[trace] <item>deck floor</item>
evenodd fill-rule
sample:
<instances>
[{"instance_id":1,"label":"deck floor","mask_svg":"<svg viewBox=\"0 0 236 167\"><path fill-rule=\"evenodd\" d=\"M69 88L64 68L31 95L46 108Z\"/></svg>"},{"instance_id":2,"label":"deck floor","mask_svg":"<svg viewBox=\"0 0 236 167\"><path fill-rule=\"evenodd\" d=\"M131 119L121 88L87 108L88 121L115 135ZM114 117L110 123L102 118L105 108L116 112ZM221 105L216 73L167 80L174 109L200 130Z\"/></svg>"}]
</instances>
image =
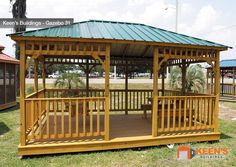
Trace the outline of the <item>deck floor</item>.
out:
<instances>
[{"instance_id":1,"label":"deck floor","mask_svg":"<svg viewBox=\"0 0 236 167\"><path fill-rule=\"evenodd\" d=\"M131 114L127 115L121 114L111 114L110 117L110 139L135 137L147 136L151 136L152 134L152 121L150 113L149 113L147 118L144 118L143 114L139 113L140 114ZM53 113L51 113L49 119L50 124L49 129L49 133L54 135L56 130L56 134L62 134L62 123L61 114L57 115L55 120ZM76 131L76 118L74 115L71 119L71 125L69 125L69 122L68 115L64 115L64 128L65 134L69 134L69 126L71 126L71 130L72 134L77 132ZM86 117L86 133L90 134L90 117L88 114ZM97 118L94 114L93 119L92 128L95 133L97 132ZM83 133L84 132L83 125L83 121L82 116L80 116L79 123L79 133ZM43 121L42 131L43 135L47 135L47 120ZM100 130L104 132L104 115L100 115ZM93 136L91 137L82 137L78 138L83 140L86 139L95 139L104 140L103 136L99 136L95 137ZM169 136L171 133L175 134L178 133L185 133L184 131L178 132L180 131L175 131L175 132L168 133ZM170 122L170 127L172 127L173 126L172 119ZM203 130L195 130L192 132L200 132ZM176 126L178 126L178 120L176 120ZM188 125L189 124L188 120L186 120L186 124ZM164 133L159 133L159 135L162 135L166 133ZM161 127L160 122L159 120L159 128ZM56 126L55 128L54 124L56 120ZM168 121L165 121L165 127L167 122ZM187 133L192 133L189 131L187 131ZM73 140L77 138L71 138ZM60 138L59 140L64 140ZM183 125L183 122L180 123ZM52 140L54 139L49 139Z\"/></svg>"},{"instance_id":2,"label":"deck floor","mask_svg":"<svg viewBox=\"0 0 236 167\"><path fill-rule=\"evenodd\" d=\"M121 114L111 114L110 117L110 139L118 138L123 137L146 136L151 134L152 126L151 118L149 115L148 119L143 118L143 114L131 114L127 115ZM54 122L56 121L57 127L56 126L57 131L57 135L62 133L62 122L61 115L57 115L56 119L55 118L53 114L50 114L49 120L50 124L49 129L50 134L55 134L55 129ZM68 115L64 115L64 128L65 134L69 133L69 122ZM76 133L76 118L74 115L71 119L71 128L72 133ZM90 116L86 115L86 133L90 133ZM104 115L100 115L100 130L104 132ZM93 131L97 133L97 118L94 114L93 119ZM47 135L47 122L45 119L43 122L43 129L42 131L43 135ZM83 133L83 121L82 117L80 117L79 122L79 133Z\"/></svg>"}]
</instances>

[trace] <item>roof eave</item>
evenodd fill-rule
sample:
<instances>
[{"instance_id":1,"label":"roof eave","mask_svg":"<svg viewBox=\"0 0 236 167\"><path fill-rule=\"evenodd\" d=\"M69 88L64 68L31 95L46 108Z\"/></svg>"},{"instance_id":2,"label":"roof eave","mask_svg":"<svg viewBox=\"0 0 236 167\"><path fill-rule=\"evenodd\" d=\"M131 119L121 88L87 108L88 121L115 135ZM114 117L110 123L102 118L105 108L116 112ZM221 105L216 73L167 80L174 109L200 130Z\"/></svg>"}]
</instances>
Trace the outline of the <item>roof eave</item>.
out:
<instances>
[{"instance_id":1,"label":"roof eave","mask_svg":"<svg viewBox=\"0 0 236 167\"><path fill-rule=\"evenodd\" d=\"M194 45L186 44L168 43L157 42L147 41L129 40L108 39L92 38L94 39L88 38L79 38L55 37L46 37L26 36L10 35L11 39L17 42L22 41L27 41L25 40L33 41L31 40L38 41L62 41L81 42L87 42L106 43L118 43L135 44L139 44L154 45L152 46L158 45L164 47L164 46L181 47L199 48L204 49L213 49L221 51L225 51L232 48L232 47L225 46L219 47L221 46L212 46Z\"/></svg>"}]
</instances>

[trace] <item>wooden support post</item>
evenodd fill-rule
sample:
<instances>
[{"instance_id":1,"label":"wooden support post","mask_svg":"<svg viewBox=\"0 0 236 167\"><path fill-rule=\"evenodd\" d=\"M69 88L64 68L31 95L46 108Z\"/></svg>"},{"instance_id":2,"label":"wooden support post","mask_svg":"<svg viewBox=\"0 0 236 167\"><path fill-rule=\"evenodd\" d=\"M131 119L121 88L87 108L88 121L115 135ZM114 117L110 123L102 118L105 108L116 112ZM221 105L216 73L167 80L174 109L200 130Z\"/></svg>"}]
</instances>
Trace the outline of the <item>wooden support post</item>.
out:
<instances>
[{"instance_id":1,"label":"wooden support post","mask_svg":"<svg viewBox=\"0 0 236 167\"><path fill-rule=\"evenodd\" d=\"M235 68L233 68L233 96L235 96L236 95L235 84Z\"/></svg>"},{"instance_id":2,"label":"wooden support post","mask_svg":"<svg viewBox=\"0 0 236 167\"><path fill-rule=\"evenodd\" d=\"M125 115L128 115L128 78L129 70L128 63L126 60L125 69Z\"/></svg>"},{"instance_id":3,"label":"wooden support post","mask_svg":"<svg viewBox=\"0 0 236 167\"><path fill-rule=\"evenodd\" d=\"M166 66L164 66L162 70L162 96L164 96L165 90L165 72Z\"/></svg>"},{"instance_id":4,"label":"wooden support post","mask_svg":"<svg viewBox=\"0 0 236 167\"><path fill-rule=\"evenodd\" d=\"M224 77L223 70L221 70L221 75L222 79L221 86L221 94L223 97L224 93Z\"/></svg>"},{"instance_id":5,"label":"wooden support post","mask_svg":"<svg viewBox=\"0 0 236 167\"><path fill-rule=\"evenodd\" d=\"M186 64L186 60L182 60L182 95L185 95L186 89L186 71L187 67Z\"/></svg>"},{"instance_id":6,"label":"wooden support post","mask_svg":"<svg viewBox=\"0 0 236 167\"><path fill-rule=\"evenodd\" d=\"M20 83L21 81L20 86L20 119L21 123L20 124L20 131L21 129L20 136L20 144L21 146L25 146L26 144L26 120L25 115L26 117L25 104L25 71L26 70L25 67L26 62L25 49L25 41L22 41L20 44Z\"/></svg>"},{"instance_id":7,"label":"wooden support post","mask_svg":"<svg viewBox=\"0 0 236 167\"><path fill-rule=\"evenodd\" d=\"M220 72L219 59L220 57L219 52L218 50L216 54L215 69L215 88L216 104L214 114L214 132L218 132L218 117L219 107L219 103L220 87Z\"/></svg>"},{"instance_id":8,"label":"wooden support post","mask_svg":"<svg viewBox=\"0 0 236 167\"><path fill-rule=\"evenodd\" d=\"M45 59L43 59L42 62L42 83L43 89L46 89L46 72L45 63Z\"/></svg>"},{"instance_id":9,"label":"wooden support post","mask_svg":"<svg viewBox=\"0 0 236 167\"><path fill-rule=\"evenodd\" d=\"M107 43L106 47L105 70L105 129L104 127L105 131L105 140L109 140L110 136L110 120L109 116L110 108L110 93L109 82L110 66L110 45L108 44Z\"/></svg>"},{"instance_id":10,"label":"wooden support post","mask_svg":"<svg viewBox=\"0 0 236 167\"><path fill-rule=\"evenodd\" d=\"M152 111L153 111L152 114L153 114L152 117L152 136L155 137L157 136L158 130L158 65L159 67L158 58L158 48L154 48L154 52L153 65L153 97L152 108L153 106Z\"/></svg>"},{"instance_id":11,"label":"wooden support post","mask_svg":"<svg viewBox=\"0 0 236 167\"><path fill-rule=\"evenodd\" d=\"M86 67L85 71L86 75L86 96L89 97L89 59L86 59Z\"/></svg>"},{"instance_id":12,"label":"wooden support post","mask_svg":"<svg viewBox=\"0 0 236 167\"><path fill-rule=\"evenodd\" d=\"M34 92L38 92L38 59L34 59Z\"/></svg>"}]
</instances>

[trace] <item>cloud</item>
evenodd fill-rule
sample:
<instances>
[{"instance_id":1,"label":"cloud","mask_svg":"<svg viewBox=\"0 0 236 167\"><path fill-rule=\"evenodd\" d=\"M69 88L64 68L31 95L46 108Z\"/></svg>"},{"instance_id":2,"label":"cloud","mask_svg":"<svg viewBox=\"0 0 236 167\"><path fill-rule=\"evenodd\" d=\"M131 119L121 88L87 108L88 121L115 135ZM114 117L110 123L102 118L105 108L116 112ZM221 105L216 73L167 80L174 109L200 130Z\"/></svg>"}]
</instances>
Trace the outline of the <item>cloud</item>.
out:
<instances>
[{"instance_id":1,"label":"cloud","mask_svg":"<svg viewBox=\"0 0 236 167\"><path fill-rule=\"evenodd\" d=\"M27 17L63 17L74 18L75 21L81 21L91 19L121 21L142 23L174 31L175 25L175 1L159 0L85 0L66 0L68 1L60 0L39 0L41 1L31 0L27 2ZM218 30L232 24L232 19L228 18L229 14L225 14L222 8L218 8L209 2L204 2L193 1L181 0L179 6L179 32L189 35L195 36L214 41L233 46L235 45L234 39L236 39L235 33L236 35L235 29ZM10 38L5 36L6 33L11 33L11 29L0 30L0 42L7 46L6 51L8 54L12 54L12 42ZM0 17L12 17L9 11L10 4L9 1L0 1L1 8L0 13ZM228 54L236 55L234 50L231 51L223 53L223 55ZM168 6L168 10L164 9ZM231 13L232 16L235 13Z\"/></svg>"}]
</instances>

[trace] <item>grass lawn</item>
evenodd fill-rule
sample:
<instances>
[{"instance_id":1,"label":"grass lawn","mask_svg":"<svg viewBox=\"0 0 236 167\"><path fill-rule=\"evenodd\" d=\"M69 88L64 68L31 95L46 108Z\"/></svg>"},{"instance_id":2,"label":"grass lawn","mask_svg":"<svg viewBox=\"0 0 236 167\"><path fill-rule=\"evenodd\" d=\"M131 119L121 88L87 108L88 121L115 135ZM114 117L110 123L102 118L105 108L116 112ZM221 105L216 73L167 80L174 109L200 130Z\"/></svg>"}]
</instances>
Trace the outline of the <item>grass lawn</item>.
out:
<instances>
[{"instance_id":1,"label":"grass lawn","mask_svg":"<svg viewBox=\"0 0 236 167\"><path fill-rule=\"evenodd\" d=\"M192 148L201 147L230 147L230 154L226 158L218 160L215 159L211 160L201 159L200 157L196 157L191 160L185 161L180 161L176 160L176 151L179 145L175 145L173 149L169 149L165 146L154 147L135 149L129 149L112 151L108 151L85 153L63 154L58 155L36 156L24 158L23 160L20 160L17 155L17 146L19 142L19 109L20 108L16 107L11 109L0 112L0 166L63 166L131 166L155 166L159 165L164 166L230 166L236 166L236 125L235 121L229 121L219 120L220 133L222 133L220 142L215 143L211 144L206 142L200 143L192 143L191 146Z\"/></svg>"}]
</instances>

